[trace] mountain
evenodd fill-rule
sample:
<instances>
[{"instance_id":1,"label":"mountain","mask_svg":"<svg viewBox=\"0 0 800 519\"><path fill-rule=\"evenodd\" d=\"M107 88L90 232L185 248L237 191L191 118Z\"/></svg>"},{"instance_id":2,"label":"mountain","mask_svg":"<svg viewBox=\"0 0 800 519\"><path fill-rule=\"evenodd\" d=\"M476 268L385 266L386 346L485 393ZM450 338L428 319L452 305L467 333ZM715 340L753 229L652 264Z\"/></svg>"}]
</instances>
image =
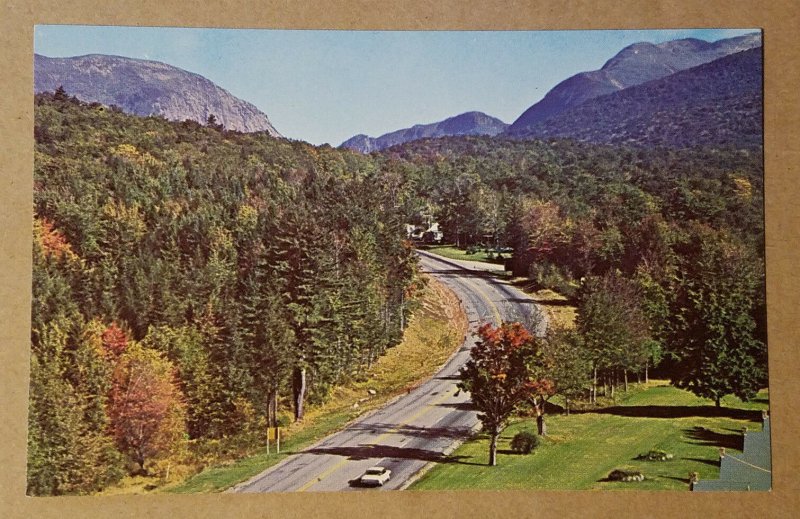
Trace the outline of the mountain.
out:
<instances>
[{"instance_id":1,"label":"mountain","mask_svg":"<svg viewBox=\"0 0 800 519\"><path fill-rule=\"evenodd\" d=\"M236 97L204 77L167 64L153 61L98 54L66 58L52 58L35 54L34 63L34 89L36 93L54 90L62 85L67 93L87 102L97 102L107 105L115 105L128 113L141 116L158 115L170 120L182 121L188 119L204 123L212 113L225 128L246 132L266 131L269 135L280 137L266 115L253 105Z\"/></svg>"},{"instance_id":2,"label":"mountain","mask_svg":"<svg viewBox=\"0 0 800 519\"><path fill-rule=\"evenodd\" d=\"M485 135L492 136L497 135L504 131L508 125L500 120L480 112L468 112L435 123L419 125L385 134L375 138L360 134L353 137L342 143L339 147L352 149L364 153L382 150L400 144L419 139L449 136L470 135Z\"/></svg>"},{"instance_id":3,"label":"mountain","mask_svg":"<svg viewBox=\"0 0 800 519\"><path fill-rule=\"evenodd\" d=\"M515 137L540 138L570 138L587 142L653 146L680 147L702 145L746 148L762 146L763 90L762 86L763 64L761 47L727 56L706 64L676 73L670 76L590 100L519 132Z\"/></svg>"},{"instance_id":4,"label":"mountain","mask_svg":"<svg viewBox=\"0 0 800 519\"><path fill-rule=\"evenodd\" d=\"M505 132L512 136L525 133L525 129L593 98L615 92L707 63L728 55L761 46L761 33L752 33L743 36L721 40L711 43L697 39L684 39L655 44L643 42L634 44L625 48L612 58L599 70L579 73L560 83L547 93L543 99L526 110Z\"/></svg>"}]
</instances>

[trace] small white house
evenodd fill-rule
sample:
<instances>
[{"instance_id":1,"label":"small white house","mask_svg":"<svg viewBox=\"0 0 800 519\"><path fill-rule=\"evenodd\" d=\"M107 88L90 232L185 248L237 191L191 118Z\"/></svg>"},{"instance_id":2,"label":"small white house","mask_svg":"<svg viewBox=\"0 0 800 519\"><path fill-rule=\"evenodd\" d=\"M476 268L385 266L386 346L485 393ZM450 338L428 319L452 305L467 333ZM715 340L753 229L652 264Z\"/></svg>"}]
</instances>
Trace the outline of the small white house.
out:
<instances>
[{"instance_id":1,"label":"small white house","mask_svg":"<svg viewBox=\"0 0 800 519\"><path fill-rule=\"evenodd\" d=\"M420 225L406 224L406 231L408 239L416 241L422 241L430 243L440 243L443 238L443 233L439 230L439 226L438 222L431 222L428 226Z\"/></svg>"}]
</instances>

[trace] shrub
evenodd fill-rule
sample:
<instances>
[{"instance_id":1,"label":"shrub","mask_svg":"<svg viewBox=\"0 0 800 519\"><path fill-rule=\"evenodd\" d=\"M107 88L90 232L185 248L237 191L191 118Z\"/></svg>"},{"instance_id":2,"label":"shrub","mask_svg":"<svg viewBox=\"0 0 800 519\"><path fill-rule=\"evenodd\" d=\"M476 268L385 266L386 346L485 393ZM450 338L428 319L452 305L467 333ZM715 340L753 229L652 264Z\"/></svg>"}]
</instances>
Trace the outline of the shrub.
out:
<instances>
[{"instance_id":1,"label":"shrub","mask_svg":"<svg viewBox=\"0 0 800 519\"><path fill-rule=\"evenodd\" d=\"M623 481L625 482L642 481L645 479L643 474L640 471L632 470L614 469L609 475L607 479L610 481Z\"/></svg>"},{"instance_id":2,"label":"shrub","mask_svg":"<svg viewBox=\"0 0 800 519\"><path fill-rule=\"evenodd\" d=\"M528 454L538 447L539 443L539 437L536 435L528 431L521 431L514 436L511 442L511 447L512 451L518 454Z\"/></svg>"},{"instance_id":3,"label":"shrub","mask_svg":"<svg viewBox=\"0 0 800 519\"><path fill-rule=\"evenodd\" d=\"M651 449L648 453L639 455L638 459L650 461L667 461L673 459L673 455L662 450L656 449Z\"/></svg>"},{"instance_id":4,"label":"shrub","mask_svg":"<svg viewBox=\"0 0 800 519\"><path fill-rule=\"evenodd\" d=\"M572 276L569 271L548 263L532 264L529 268L529 277L534 280L539 287L553 290L567 297L573 297L576 293L576 286L571 280Z\"/></svg>"}]
</instances>

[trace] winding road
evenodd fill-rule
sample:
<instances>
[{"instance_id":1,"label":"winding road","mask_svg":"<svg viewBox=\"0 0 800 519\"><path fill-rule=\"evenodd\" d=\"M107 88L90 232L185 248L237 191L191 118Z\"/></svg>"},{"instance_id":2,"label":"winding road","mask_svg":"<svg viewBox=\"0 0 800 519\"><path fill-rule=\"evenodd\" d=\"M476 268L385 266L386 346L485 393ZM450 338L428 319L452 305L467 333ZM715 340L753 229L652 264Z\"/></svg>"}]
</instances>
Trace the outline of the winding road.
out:
<instances>
[{"instance_id":1,"label":"winding road","mask_svg":"<svg viewBox=\"0 0 800 519\"><path fill-rule=\"evenodd\" d=\"M380 409L365 415L343 429L301 452L289 456L281 462L247 481L232 488L232 492L341 491L360 489L355 483L368 467L379 465L392 470L391 480L379 489L403 489L414 475L431 462L460 462L446 456L479 425L476 412L470 408L468 393L457 394L456 382L459 369L469 358L469 351L475 342L473 333L483 322L521 321L528 324L538 322L537 333L542 334L547 324L535 303L521 291L494 277L475 263L445 259L420 250L420 263L424 271L445 283L461 300L470 323L470 332L462 345L437 374L411 392L390 402Z\"/></svg>"}]
</instances>

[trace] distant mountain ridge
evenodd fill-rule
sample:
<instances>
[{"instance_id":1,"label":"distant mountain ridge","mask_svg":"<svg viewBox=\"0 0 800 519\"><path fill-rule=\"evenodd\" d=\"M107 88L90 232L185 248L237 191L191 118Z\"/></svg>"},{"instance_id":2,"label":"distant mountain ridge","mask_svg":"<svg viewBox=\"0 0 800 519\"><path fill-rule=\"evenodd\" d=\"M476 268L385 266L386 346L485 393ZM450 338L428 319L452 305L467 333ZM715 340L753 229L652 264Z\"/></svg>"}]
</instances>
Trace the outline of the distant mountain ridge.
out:
<instances>
[{"instance_id":1,"label":"distant mountain ridge","mask_svg":"<svg viewBox=\"0 0 800 519\"><path fill-rule=\"evenodd\" d=\"M115 105L128 113L141 116L156 115L178 121L190 119L204 124L212 113L225 128L246 132L264 131L275 137L281 136L273 126L266 115L253 105L234 96L205 77L161 62L99 54L65 58L52 58L36 54L34 58L34 89L36 93L54 90L62 85L67 93L87 102L97 102L107 105Z\"/></svg>"},{"instance_id":2,"label":"distant mountain ridge","mask_svg":"<svg viewBox=\"0 0 800 519\"><path fill-rule=\"evenodd\" d=\"M728 55L761 46L761 33L752 33L711 43L697 39L682 39L656 44L641 42L626 47L604 64L600 70L579 73L561 82L548 92L543 99L530 107L504 132L511 136L526 134L526 129L591 99L616 92L707 63Z\"/></svg>"},{"instance_id":3,"label":"distant mountain ridge","mask_svg":"<svg viewBox=\"0 0 800 519\"><path fill-rule=\"evenodd\" d=\"M588 142L632 145L678 147L702 145L720 146L755 147L762 145L763 89L762 84L763 68L761 47L729 55L714 61L656 80L603 96L594 98L520 131L514 138L570 138Z\"/></svg>"},{"instance_id":4,"label":"distant mountain ridge","mask_svg":"<svg viewBox=\"0 0 800 519\"><path fill-rule=\"evenodd\" d=\"M485 113L473 111L464 113L441 121L429 124L419 124L412 127L390 132L375 138L360 134L350 138L342 143L339 147L352 149L364 153L383 150L392 146L424 138L431 138L449 136L474 135L482 135L495 136L504 131L509 126L502 121Z\"/></svg>"}]
</instances>

